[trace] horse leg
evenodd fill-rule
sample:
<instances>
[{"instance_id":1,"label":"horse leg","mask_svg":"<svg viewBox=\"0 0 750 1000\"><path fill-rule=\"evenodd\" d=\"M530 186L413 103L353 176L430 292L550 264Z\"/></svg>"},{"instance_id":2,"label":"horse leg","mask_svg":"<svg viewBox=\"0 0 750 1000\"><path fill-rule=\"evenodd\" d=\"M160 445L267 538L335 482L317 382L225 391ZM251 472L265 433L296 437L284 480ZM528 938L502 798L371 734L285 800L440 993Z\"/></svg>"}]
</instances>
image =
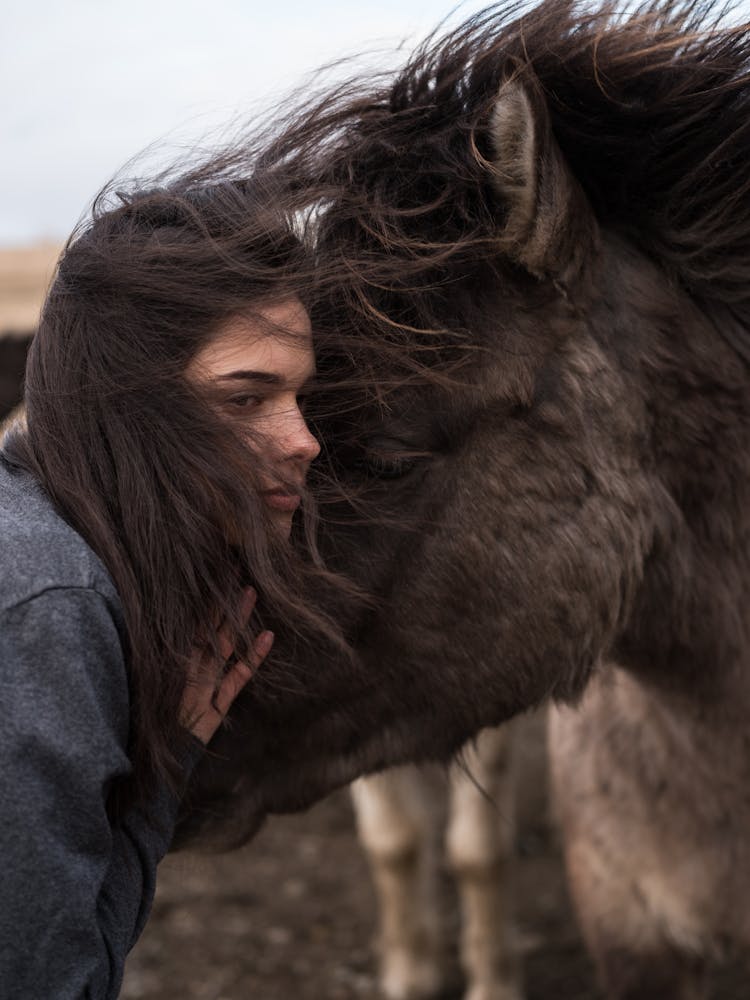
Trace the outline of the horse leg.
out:
<instances>
[{"instance_id":1,"label":"horse leg","mask_svg":"<svg viewBox=\"0 0 750 1000\"><path fill-rule=\"evenodd\" d=\"M435 891L438 872L429 872L430 836L434 824L425 782L417 767L402 767L356 781L351 787L360 840L368 856L379 905L380 923L380 986L384 995L392 1000L414 1000L433 996L441 991L445 979Z\"/></svg>"},{"instance_id":2,"label":"horse leg","mask_svg":"<svg viewBox=\"0 0 750 1000\"><path fill-rule=\"evenodd\" d=\"M608 1000L702 1000L706 994L706 964L703 957L708 937L705 908L705 889L698 884L700 877L710 878L699 863L699 845L692 843L689 824L677 831L668 813L659 813L637 766L641 757L630 758L645 727L630 726L630 716L640 719L640 704L621 681L619 687L593 682L580 708L556 707L549 712L549 751L551 786L562 835L568 882L584 940L596 966ZM680 767L657 740L653 718L649 732L650 766L654 774L665 773L665 790L670 768Z\"/></svg>"},{"instance_id":3,"label":"horse leg","mask_svg":"<svg viewBox=\"0 0 750 1000\"><path fill-rule=\"evenodd\" d=\"M621 899L620 885L607 885L606 880L590 878L589 859L577 856L576 849L566 851L570 886L576 905L583 934L608 1000L703 1000L707 996L706 963L702 956L667 939L664 928L658 919L635 901L628 916L624 916L621 936L613 936L611 928L611 910ZM636 921L639 925L636 933L632 933Z\"/></svg>"},{"instance_id":4,"label":"horse leg","mask_svg":"<svg viewBox=\"0 0 750 1000\"><path fill-rule=\"evenodd\" d=\"M465 769L455 764L451 771L451 801L447 840L447 854L458 883L462 912L461 958L468 982L467 1000L518 1000L522 997L521 966L514 944L513 897L512 883L515 824L514 810L513 727L506 725L499 728L483 730L473 748L464 752Z\"/></svg>"}]
</instances>

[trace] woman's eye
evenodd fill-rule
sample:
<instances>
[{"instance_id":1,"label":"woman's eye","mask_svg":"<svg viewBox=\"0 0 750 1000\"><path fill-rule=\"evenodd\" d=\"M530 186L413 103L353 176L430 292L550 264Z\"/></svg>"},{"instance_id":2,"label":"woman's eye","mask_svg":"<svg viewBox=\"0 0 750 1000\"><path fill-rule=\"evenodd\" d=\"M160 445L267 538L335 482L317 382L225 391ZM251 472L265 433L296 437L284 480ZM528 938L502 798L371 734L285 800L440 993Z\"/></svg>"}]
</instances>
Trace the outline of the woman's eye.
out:
<instances>
[{"instance_id":1,"label":"woman's eye","mask_svg":"<svg viewBox=\"0 0 750 1000\"><path fill-rule=\"evenodd\" d=\"M245 410L254 409L262 403L262 398L257 395L249 394L244 394L232 397L228 401L230 406Z\"/></svg>"}]
</instances>

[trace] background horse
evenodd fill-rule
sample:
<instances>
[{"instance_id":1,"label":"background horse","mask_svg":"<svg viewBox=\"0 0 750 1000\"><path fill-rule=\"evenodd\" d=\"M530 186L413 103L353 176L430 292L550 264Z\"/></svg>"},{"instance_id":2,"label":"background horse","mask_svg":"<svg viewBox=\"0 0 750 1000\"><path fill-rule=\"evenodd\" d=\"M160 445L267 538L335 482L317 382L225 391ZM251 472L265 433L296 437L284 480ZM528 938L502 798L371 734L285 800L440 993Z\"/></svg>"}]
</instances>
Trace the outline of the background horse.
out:
<instances>
[{"instance_id":1,"label":"background horse","mask_svg":"<svg viewBox=\"0 0 750 1000\"><path fill-rule=\"evenodd\" d=\"M0 424L4 421L21 401L23 374L27 355L31 339L31 334L0 331Z\"/></svg>"},{"instance_id":2,"label":"background horse","mask_svg":"<svg viewBox=\"0 0 750 1000\"><path fill-rule=\"evenodd\" d=\"M415 1000L443 995L453 984L441 889L442 833L448 869L455 876L460 914L460 959L466 982L465 1000L522 1000L522 971L515 908L516 772L514 747L519 723L484 730L448 772L446 789L436 782L431 769L407 765L356 781L351 788L359 835L371 868L379 910L380 990L390 1000Z\"/></svg>"},{"instance_id":3,"label":"background horse","mask_svg":"<svg viewBox=\"0 0 750 1000\"><path fill-rule=\"evenodd\" d=\"M303 660L293 677L263 667L196 780L185 830L242 839L271 811L300 807L356 774L402 760L446 757L474 732L549 698L582 704L559 712L553 727L553 761L572 883L586 936L611 997L698 997L705 956L729 944L748 945L750 749L747 744L750 568L749 462L750 31L716 25L711 6L658 4L625 16L553 0L528 13L493 9L419 50L395 78L342 88L289 115L257 162L316 241L322 276L311 296L323 377L336 390L312 402L313 415L328 449L331 502L323 507L328 557L375 597L364 608L340 610L359 657Z\"/></svg>"}]
</instances>

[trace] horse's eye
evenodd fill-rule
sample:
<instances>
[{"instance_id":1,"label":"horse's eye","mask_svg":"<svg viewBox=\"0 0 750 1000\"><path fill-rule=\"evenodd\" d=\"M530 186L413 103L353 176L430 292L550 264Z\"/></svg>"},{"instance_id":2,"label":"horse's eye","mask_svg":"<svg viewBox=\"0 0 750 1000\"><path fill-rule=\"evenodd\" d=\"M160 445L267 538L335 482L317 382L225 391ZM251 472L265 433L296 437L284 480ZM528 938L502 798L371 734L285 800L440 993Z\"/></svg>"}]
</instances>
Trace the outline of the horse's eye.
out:
<instances>
[{"instance_id":1,"label":"horse's eye","mask_svg":"<svg viewBox=\"0 0 750 1000\"><path fill-rule=\"evenodd\" d=\"M412 469L416 463L416 459L411 459L400 456L386 456L375 452L366 454L366 465L368 470L381 479L398 478L404 475Z\"/></svg>"},{"instance_id":2,"label":"horse's eye","mask_svg":"<svg viewBox=\"0 0 750 1000\"><path fill-rule=\"evenodd\" d=\"M382 479L395 479L404 476L416 466L419 460L428 457L428 453L403 442L394 440L377 438L367 442L362 457L361 464L370 474Z\"/></svg>"}]
</instances>

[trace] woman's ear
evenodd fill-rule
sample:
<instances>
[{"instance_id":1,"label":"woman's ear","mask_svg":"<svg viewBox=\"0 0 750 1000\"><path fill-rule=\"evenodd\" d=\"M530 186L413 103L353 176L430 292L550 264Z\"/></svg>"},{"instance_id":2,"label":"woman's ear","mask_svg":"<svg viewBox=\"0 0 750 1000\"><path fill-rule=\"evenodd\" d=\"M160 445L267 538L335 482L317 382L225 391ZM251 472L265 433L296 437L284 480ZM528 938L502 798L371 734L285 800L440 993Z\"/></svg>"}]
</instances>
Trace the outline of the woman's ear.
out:
<instances>
[{"instance_id":1,"label":"woman's ear","mask_svg":"<svg viewBox=\"0 0 750 1000\"><path fill-rule=\"evenodd\" d=\"M585 195L570 172L553 135L546 105L543 96L512 77L501 85L490 121L490 140L493 151L492 163L494 188L500 196L505 213L501 242L503 251L536 276L552 278L566 285L574 283L597 241L598 227Z\"/></svg>"}]
</instances>

